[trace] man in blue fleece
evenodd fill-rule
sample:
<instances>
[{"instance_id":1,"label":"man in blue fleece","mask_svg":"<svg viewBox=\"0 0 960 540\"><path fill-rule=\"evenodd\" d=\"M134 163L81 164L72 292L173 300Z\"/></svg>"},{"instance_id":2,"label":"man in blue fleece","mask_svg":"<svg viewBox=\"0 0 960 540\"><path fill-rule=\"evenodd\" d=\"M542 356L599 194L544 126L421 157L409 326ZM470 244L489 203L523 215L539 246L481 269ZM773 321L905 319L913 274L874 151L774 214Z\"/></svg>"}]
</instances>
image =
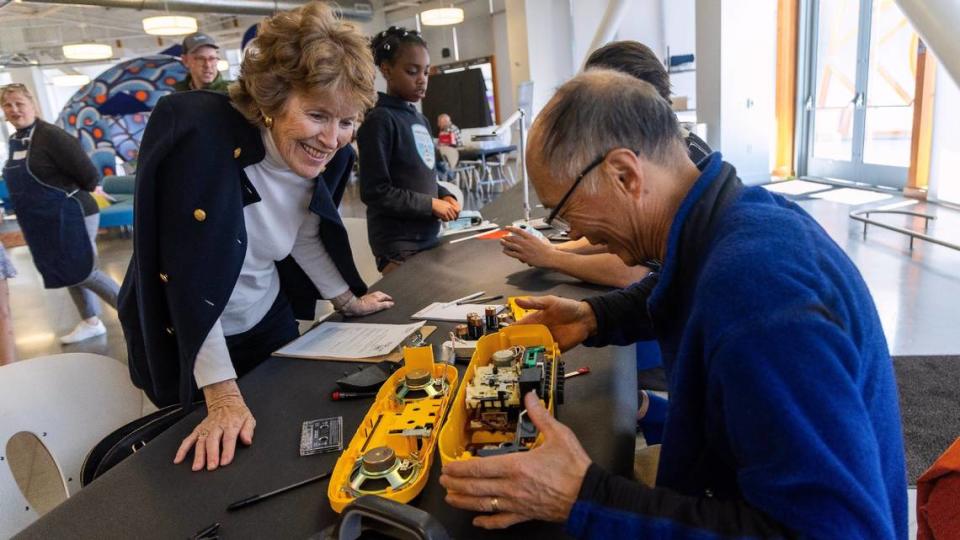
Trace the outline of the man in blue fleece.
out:
<instances>
[{"instance_id":1,"label":"man in blue fleece","mask_svg":"<svg viewBox=\"0 0 960 540\"><path fill-rule=\"evenodd\" d=\"M441 479L451 505L492 514L476 517L475 525L497 529L530 519L566 522L567 532L580 538L725 537L907 538L906 479L898 405L892 365L875 307L858 270L816 222L799 207L761 188L744 188L732 167L716 152L698 166L689 161L671 108L648 84L612 71L590 71L564 84L538 117L529 138L528 167L533 182L554 223L607 248L631 265L653 260L663 263L660 278L580 302L552 297L534 299L523 306L542 310L525 321L547 324L564 349L588 340L593 346L656 338L662 350L671 399L655 489L609 474L592 463L572 432L548 415L532 393L525 398L528 414L544 434L544 444L529 452L446 464Z\"/></svg>"}]
</instances>

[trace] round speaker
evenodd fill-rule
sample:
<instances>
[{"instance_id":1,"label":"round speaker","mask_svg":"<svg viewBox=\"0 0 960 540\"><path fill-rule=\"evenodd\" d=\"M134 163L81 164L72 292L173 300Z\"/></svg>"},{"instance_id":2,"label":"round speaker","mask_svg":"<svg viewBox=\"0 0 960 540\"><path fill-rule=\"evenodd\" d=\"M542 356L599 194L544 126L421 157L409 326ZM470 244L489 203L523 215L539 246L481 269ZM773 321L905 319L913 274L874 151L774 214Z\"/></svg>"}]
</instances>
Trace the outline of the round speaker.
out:
<instances>
[{"instance_id":1,"label":"round speaker","mask_svg":"<svg viewBox=\"0 0 960 540\"><path fill-rule=\"evenodd\" d=\"M356 494L376 494L383 493L389 489L398 490L416 477L417 463L398 457L393 449L386 447L376 447L365 452L357 461L351 474L349 487Z\"/></svg>"}]
</instances>

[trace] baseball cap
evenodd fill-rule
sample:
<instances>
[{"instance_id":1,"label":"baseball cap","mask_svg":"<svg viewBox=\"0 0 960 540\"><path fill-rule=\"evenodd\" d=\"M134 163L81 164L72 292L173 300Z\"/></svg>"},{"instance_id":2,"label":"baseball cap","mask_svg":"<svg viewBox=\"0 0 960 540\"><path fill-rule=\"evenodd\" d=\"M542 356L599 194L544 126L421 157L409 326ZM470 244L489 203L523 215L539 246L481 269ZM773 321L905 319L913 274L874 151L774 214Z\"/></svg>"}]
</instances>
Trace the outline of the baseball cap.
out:
<instances>
[{"instance_id":1,"label":"baseball cap","mask_svg":"<svg viewBox=\"0 0 960 540\"><path fill-rule=\"evenodd\" d=\"M220 49L213 38L206 34L200 32L196 32L185 37L182 43L183 54L189 54L193 52L198 48L204 46L210 46L216 49Z\"/></svg>"}]
</instances>

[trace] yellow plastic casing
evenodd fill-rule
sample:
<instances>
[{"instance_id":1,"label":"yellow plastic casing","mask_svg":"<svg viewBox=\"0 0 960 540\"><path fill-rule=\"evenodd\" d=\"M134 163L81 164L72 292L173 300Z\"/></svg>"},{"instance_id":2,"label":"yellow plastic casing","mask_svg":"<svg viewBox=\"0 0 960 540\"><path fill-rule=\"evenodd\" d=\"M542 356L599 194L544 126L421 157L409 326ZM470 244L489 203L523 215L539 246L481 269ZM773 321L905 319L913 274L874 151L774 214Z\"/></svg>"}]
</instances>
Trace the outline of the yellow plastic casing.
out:
<instances>
[{"instance_id":1,"label":"yellow plastic casing","mask_svg":"<svg viewBox=\"0 0 960 540\"><path fill-rule=\"evenodd\" d=\"M328 488L328 496L332 509L339 513L356 498L347 490L355 464L366 450L382 446L390 447L396 454L398 458L409 459L414 455L419 455L420 466L412 481L397 489L389 488L377 495L402 503L407 503L419 494L428 479L437 440L457 385L458 373L455 366L434 362L432 347L428 345L423 347L405 347L403 353L405 365L396 371L381 387L373 404L365 416L348 446L338 459L331 476ZM408 371L422 369L430 371L435 379L442 377L447 380L447 390L443 396L429 397L405 403L397 399L396 392ZM427 438L390 433L390 431L424 426L429 423L435 424Z\"/></svg>"},{"instance_id":2,"label":"yellow plastic casing","mask_svg":"<svg viewBox=\"0 0 960 540\"><path fill-rule=\"evenodd\" d=\"M463 378L464 383L460 387L453 402L449 415L440 432L439 449L442 463L467 460L476 457L466 449L469 444L495 444L514 440L514 434L510 433L483 431L468 432L468 419L465 401L467 383L472 380L477 367L488 365L494 352L517 345L527 347L541 346L545 348L546 357L551 360L551 379L554 383L549 396L544 405L553 415L555 410L554 396L556 385L557 369L560 359L559 347L545 325L518 325L514 324L495 333L486 335L480 339ZM539 434L532 447L539 446L542 442L543 435Z\"/></svg>"},{"instance_id":3,"label":"yellow plastic casing","mask_svg":"<svg viewBox=\"0 0 960 540\"><path fill-rule=\"evenodd\" d=\"M538 311L539 310L526 309L519 307L516 302L519 299L526 299L531 298L528 296L521 296L517 297L508 297L508 308L512 316L514 321L520 321L525 317Z\"/></svg>"}]
</instances>

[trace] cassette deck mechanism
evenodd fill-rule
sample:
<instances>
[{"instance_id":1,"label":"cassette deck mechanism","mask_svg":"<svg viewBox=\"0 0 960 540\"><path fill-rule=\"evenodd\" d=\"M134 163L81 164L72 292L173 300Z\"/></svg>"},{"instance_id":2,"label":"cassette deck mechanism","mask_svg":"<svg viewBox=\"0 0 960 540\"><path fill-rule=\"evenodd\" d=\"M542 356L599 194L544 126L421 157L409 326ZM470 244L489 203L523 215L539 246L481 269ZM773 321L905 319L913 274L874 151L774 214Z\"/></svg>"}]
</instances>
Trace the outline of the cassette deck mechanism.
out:
<instances>
[{"instance_id":1,"label":"cassette deck mechanism","mask_svg":"<svg viewBox=\"0 0 960 540\"><path fill-rule=\"evenodd\" d=\"M494 334L489 334L481 339L464 376L464 383L457 394L448 420L440 436L440 451L443 462L530 450L539 444L539 433L526 414L522 396L534 390L549 411L555 414L557 405L562 402L563 370L558 347L546 327L539 325L513 325Z\"/></svg>"}]
</instances>

